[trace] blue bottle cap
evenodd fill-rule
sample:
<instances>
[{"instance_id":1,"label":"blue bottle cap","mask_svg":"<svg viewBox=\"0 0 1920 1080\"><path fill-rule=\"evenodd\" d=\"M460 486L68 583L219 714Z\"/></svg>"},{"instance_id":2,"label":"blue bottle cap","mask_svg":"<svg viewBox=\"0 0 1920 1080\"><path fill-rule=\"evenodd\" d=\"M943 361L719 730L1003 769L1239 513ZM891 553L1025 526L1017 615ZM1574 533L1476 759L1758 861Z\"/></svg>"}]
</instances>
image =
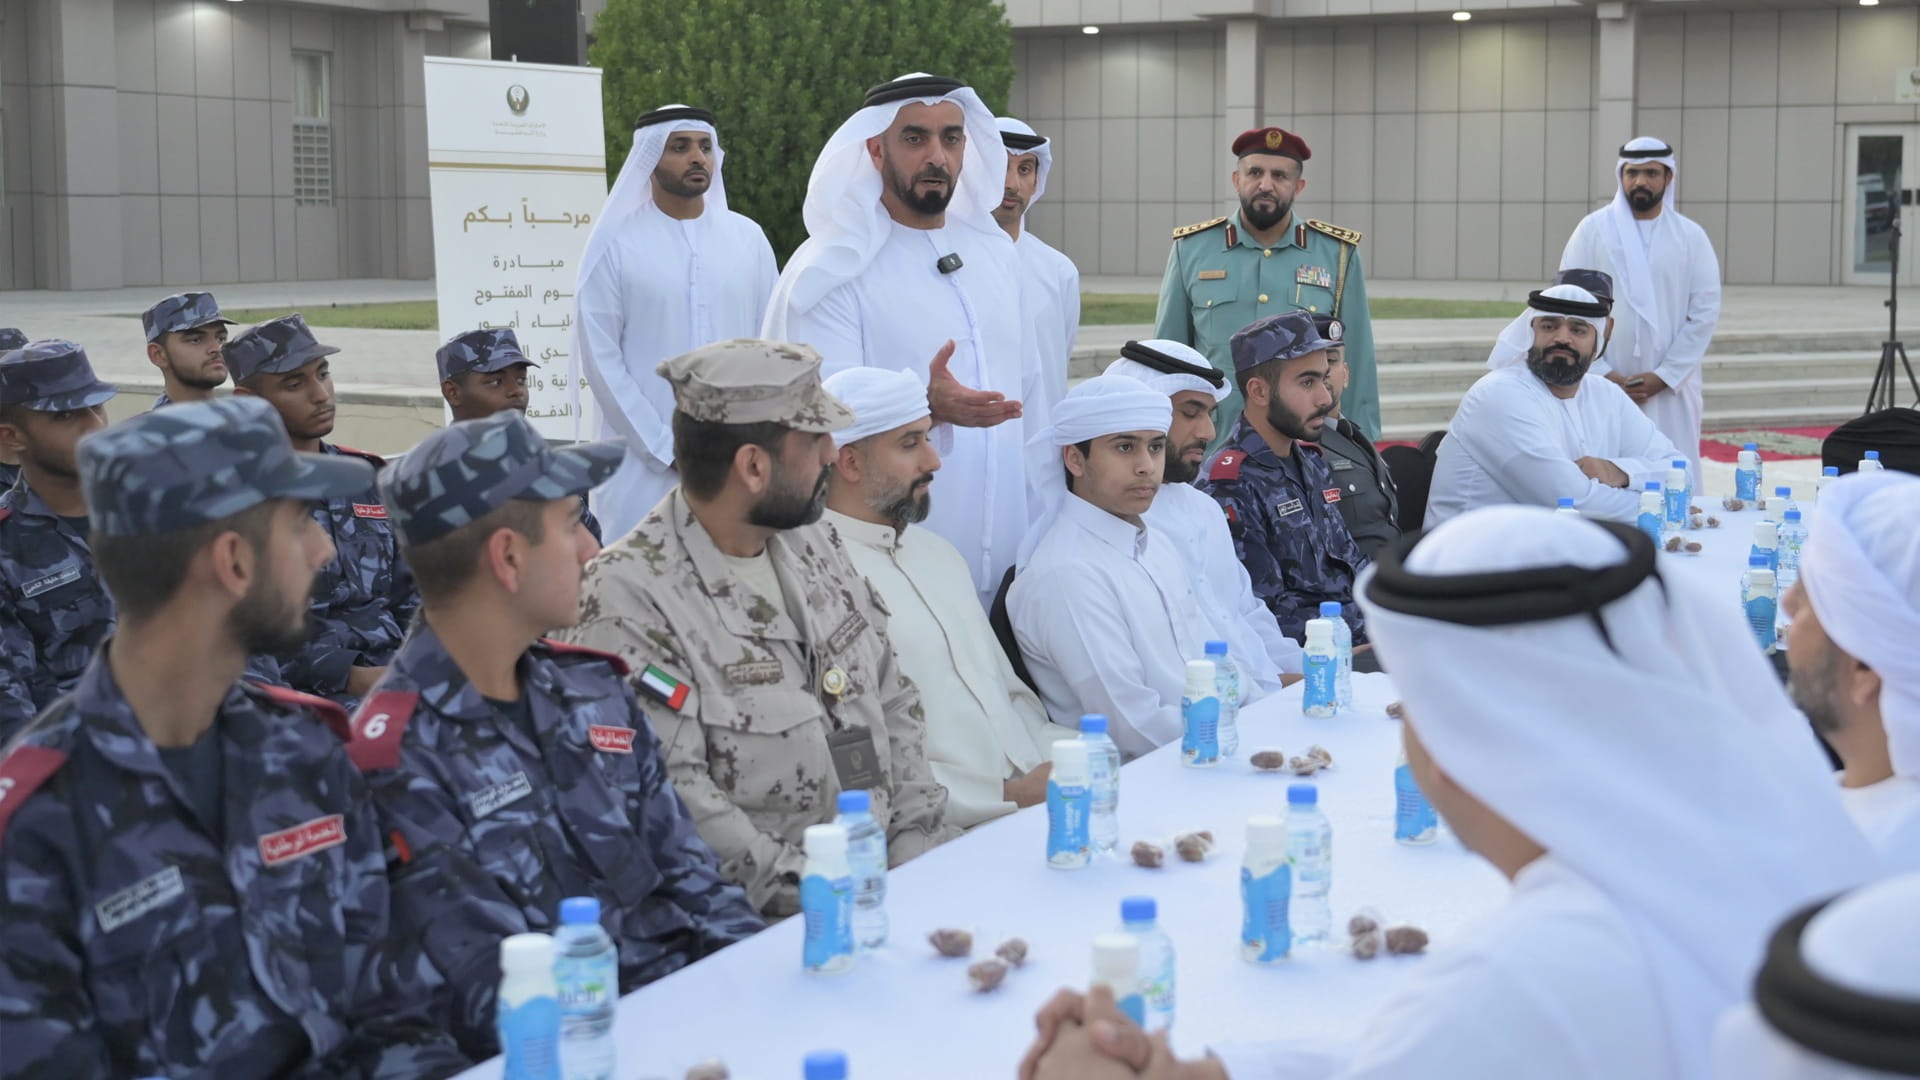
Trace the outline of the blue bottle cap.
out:
<instances>
[{"instance_id":1,"label":"blue bottle cap","mask_svg":"<svg viewBox=\"0 0 1920 1080\"><path fill-rule=\"evenodd\" d=\"M1671 468L1682 469L1688 469L1688 462L1684 459L1674 459L1671 463Z\"/></svg>"},{"instance_id":2,"label":"blue bottle cap","mask_svg":"<svg viewBox=\"0 0 1920 1080\"><path fill-rule=\"evenodd\" d=\"M593 897L570 897L562 900L560 907L560 921L564 925L598 924L601 908L600 901Z\"/></svg>"},{"instance_id":3,"label":"blue bottle cap","mask_svg":"<svg viewBox=\"0 0 1920 1080\"><path fill-rule=\"evenodd\" d=\"M1774 489L1774 494L1779 497L1783 497L1790 498L1792 493L1791 487L1787 486L1779 486Z\"/></svg>"},{"instance_id":4,"label":"blue bottle cap","mask_svg":"<svg viewBox=\"0 0 1920 1080\"><path fill-rule=\"evenodd\" d=\"M1562 508L1573 508L1576 500L1572 497L1563 496L1558 498L1558 506Z\"/></svg>"},{"instance_id":5,"label":"blue bottle cap","mask_svg":"<svg viewBox=\"0 0 1920 1080\"><path fill-rule=\"evenodd\" d=\"M1206 656L1223 656L1228 654L1229 647L1227 642L1215 640L1206 642L1204 648Z\"/></svg>"},{"instance_id":6,"label":"blue bottle cap","mask_svg":"<svg viewBox=\"0 0 1920 1080\"><path fill-rule=\"evenodd\" d=\"M1157 919L1157 905L1154 898L1142 896L1125 897L1121 902L1121 917L1123 922L1151 921Z\"/></svg>"},{"instance_id":7,"label":"blue bottle cap","mask_svg":"<svg viewBox=\"0 0 1920 1080\"><path fill-rule=\"evenodd\" d=\"M1343 617L1342 603L1336 601L1322 601L1319 606L1319 615L1324 618L1334 619Z\"/></svg>"},{"instance_id":8,"label":"blue bottle cap","mask_svg":"<svg viewBox=\"0 0 1920 1080\"><path fill-rule=\"evenodd\" d=\"M1663 484L1659 481L1648 481L1644 490L1651 491L1663 491Z\"/></svg>"},{"instance_id":9,"label":"blue bottle cap","mask_svg":"<svg viewBox=\"0 0 1920 1080\"><path fill-rule=\"evenodd\" d=\"M848 1073L848 1063L846 1055L839 1051L815 1051L806 1055L803 1061L803 1080L846 1080Z\"/></svg>"},{"instance_id":10,"label":"blue bottle cap","mask_svg":"<svg viewBox=\"0 0 1920 1080\"><path fill-rule=\"evenodd\" d=\"M1762 554L1751 554L1749 557L1749 564L1750 568L1767 568L1770 561L1766 555Z\"/></svg>"},{"instance_id":11,"label":"blue bottle cap","mask_svg":"<svg viewBox=\"0 0 1920 1080\"><path fill-rule=\"evenodd\" d=\"M1749 442L1743 444L1743 450L1750 451L1757 451L1757 443Z\"/></svg>"},{"instance_id":12,"label":"blue bottle cap","mask_svg":"<svg viewBox=\"0 0 1920 1080\"><path fill-rule=\"evenodd\" d=\"M1797 509L1790 509L1785 512L1785 520L1791 522L1797 522L1802 520L1802 512Z\"/></svg>"},{"instance_id":13,"label":"blue bottle cap","mask_svg":"<svg viewBox=\"0 0 1920 1080\"><path fill-rule=\"evenodd\" d=\"M837 808L840 813L866 813L871 811L871 797L868 791L860 789L842 791L839 795L837 801Z\"/></svg>"},{"instance_id":14,"label":"blue bottle cap","mask_svg":"<svg viewBox=\"0 0 1920 1080\"><path fill-rule=\"evenodd\" d=\"M1825 466L1823 469L1823 476L1837 477L1840 473L1838 466Z\"/></svg>"},{"instance_id":15,"label":"blue bottle cap","mask_svg":"<svg viewBox=\"0 0 1920 1080\"><path fill-rule=\"evenodd\" d=\"M1296 783L1289 786L1287 790L1287 798L1290 805L1317 805L1317 786L1310 783Z\"/></svg>"},{"instance_id":16,"label":"blue bottle cap","mask_svg":"<svg viewBox=\"0 0 1920 1080\"><path fill-rule=\"evenodd\" d=\"M1082 734L1103 734L1109 731L1109 719L1103 714L1087 714L1082 716L1078 726Z\"/></svg>"},{"instance_id":17,"label":"blue bottle cap","mask_svg":"<svg viewBox=\"0 0 1920 1080\"><path fill-rule=\"evenodd\" d=\"M1864 458L1867 460L1880 460L1880 451L1876 450L1869 450L1864 453Z\"/></svg>"}]
</instances>

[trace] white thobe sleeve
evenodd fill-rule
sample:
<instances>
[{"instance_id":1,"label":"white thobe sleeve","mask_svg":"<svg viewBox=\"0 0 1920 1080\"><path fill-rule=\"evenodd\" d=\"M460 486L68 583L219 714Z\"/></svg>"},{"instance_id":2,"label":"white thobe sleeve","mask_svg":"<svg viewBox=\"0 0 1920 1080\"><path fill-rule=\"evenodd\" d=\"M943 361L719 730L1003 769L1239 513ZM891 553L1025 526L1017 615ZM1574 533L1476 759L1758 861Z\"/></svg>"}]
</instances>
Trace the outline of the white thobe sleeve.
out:
<instances>
[{"instance_id":1,"label":"white thobe sleeve","mask_svg":"<svg viewBox=\"0 0 1920 1080\"><path fill-rule=\"evenodd\" d=\"M757 273L757 303L754 309L754 322L756 326L764 326L769 309L773 292L778 282L779 272L774 252L763 231L756 224L752 230L757 241L752 256Z\"/></svg>"},{"instance_id":2,"label":"white thobe sleeve","mask_svg":"<svg viewBox=\"0 0 1920 1080\"><path fill-rule=\"evenodd\" d=\"M1238 619L1265 649L1265 655L1248 666L1262 689L1269 692L1279 689L1279 673L1303 673L1303 648L1280 630L1271 609L1253 594L1250 575L1236 554L1224 514L1216 514L1204 519L1201 526L1205 578L1211 587L1227 589L1228 595L1215 597L1230 604L1225 617Z\"/></svg>"},{"instance_id":3,"label":"white thobe sleeve","mask_svg":"<svg viewBox=\"0 0 1920 1080\"><path fill-rule=\"evenodd\" d=\"M1583 387L1583 393L1598 393L1609 413L1609 425L1616 434L1617 452L1608 458L1628 475L1635 489L1643 488L1647 481L1664 480L1673 460L1687 458L1622 389L1610 382L1602 381L1598 385L1590 384Z\"/></svg>"},{"instance_id":4,"label":"white thobe sleeve","mask_svg":"<svg viewBox=\"0 0 1920 1080\"><path fill-rule=\"evenodd\" d=\"M1517 389L1502 386L1479 396L1466 424L1457 416L1447 435L1518 502L1552 508L1560 497L1574 497L1575 507L1587 516L1629 523L1637 519L1640 497L1635 491L1610 487L1586 476L1578 465L1560 451L1562 433L1520 399ZM1603 380L1604 385L1624 398L1624 393ZM1621 469L1631 475L1632 470L1622 464ZM1650 429L1652 422L1641 419Z\"/></svg>"},{"instance_id":5,"label":"white thobe sleeve","mask_svg":"<svg viewBox=\"0 0 1920 1080\"><path fill-rule=\"evenodd\" d=\"M1027 599L1009 610L1015 634L1030 667L1047 666L1066 684L1082 712L1109 716L1111 735L1124 757L1130 760L1180 737L1183 726L1178 702L1166 703L1144 677L1143 661L1132 646L1133 636L1122 601L1098 575L1064 567L1023 570L1016 582ZM1063 725L1078 717L1055 717Z\"/></svg>"},{"instance_id":6,"label":"white thobe sleeve","mask_svg":"<svg viewBox=\"0 0 1920 1080\"><path fill-rule=\"evenodd\" d=\"M1564 248L1558 269L1597 269L1612 273L1604 263L1610 263L1605 250L1605 240L1599 233L1604 226L1602 218L1590 215L1577 224ZM1604 356L1595 360L1589 372L1604 378L1615 370Z\"/></svg>"},{"instance_id":7,"label":"white thobe sleeve","mask_svg":"<svg viewBox=\"0 0 1920 1080\"><path fill-rule=\"evenodd\" d=\"M821 378L825 378L839 371L866 365L858 299L852 284L843 284L831 290L815 305L803 312L787 311L785 321L785 332L778 339L813 347L822 357ZM766 322L773 322L771 311Z\"/></svg>"},{"instance_id":8,"label":"white thobe sleeve","mask_svg":"<svg viewBox=\"0 0 1920 1080\"><path fill-rule=\"evenodd\" d=\"M1062 252L1062 272L1061 290L1064 327L1065 353L1070 366L1072 353L1076 342L1081 313L1080 277L1077 269Z\"/></svg>"},{"instance_id":9,"label":"white thobe sleeve","mask_svg":"<svg viewBox=\"0 0 1920 1080\"><path fill-rule=\"evenodd\" d=\"M1678 327L1665 355L1652 371L1672 388L1699 370L1717 324L1721 297L1720 268L1710 240L1702 229L1690 229L1688 258L1690 275L1684 322Z\"/></svg>"},{"instance_id":10,"label":"white thobe sleeve","mask_svg":"<svg viewBox=\"0 0 1920 1080\"><path fill-rule=\"evenodd\" d=\"M670 418L661 416L644 393L624 354L626 314L619 247L615 246L577 286L576 308L587 353L582 359L597 408L633 453L645 455L649 465L661 471L670 467L673 459Z\"/></svg>"}]
</instances>

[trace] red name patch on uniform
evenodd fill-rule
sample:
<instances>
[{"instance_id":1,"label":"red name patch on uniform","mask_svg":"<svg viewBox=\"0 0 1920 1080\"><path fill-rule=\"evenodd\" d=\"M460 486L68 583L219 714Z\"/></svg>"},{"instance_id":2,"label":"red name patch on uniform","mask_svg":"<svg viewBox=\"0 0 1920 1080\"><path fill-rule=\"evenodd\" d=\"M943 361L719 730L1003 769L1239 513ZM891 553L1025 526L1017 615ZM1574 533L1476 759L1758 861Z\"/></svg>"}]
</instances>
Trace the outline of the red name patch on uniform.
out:
<instances>
[{"instance_id":1,"label":"red name patch on uniform","mask_svg":"<svg viewBox=\"0 0 1920 1080\"><path fill-rule=\"evenodd\" d=\"M384 520L388 517L386 507L381 504L368 504L352 503L354 515L361 518Z\"/></svg>"},{"instance_id":2,"label":"red name patch on uniform","mask_svg":"<svg viewBox=\"0 0 1920 1080\"><path fill-rule=\"evenodd\" d=\"M276 866L344 843L344 821L342 815L334 814L315 819L306 823L263 836L259 839L259 846L264 862L269 866Z\"/></svg>"},{"instance_id":3,"label":"red name patch on uniform","mask_svg":"<svg viewBox=\"0 0 1920 1080\"><path fill-rule=\"evenodd\" d=\"M635 729L600 725L591 725L589 730L590 738L593 745L599 751L613 753L631 754L636 733Z\"/></svg>"},{"instance_id":4,"label":"red name patch on uniform","mask_svg":"<svg viewBox=\"0 0 1920 1080\"><path fill-rule=\"evenodd\" d=\"M1230 450L1222 453L1215 461L1209 472L1209 479L1218 481L1223 480L1237 480L1241 465L1246 455L1242 452Z\"/></svg>"},{"instance_id":5,"label":"red name patch on uniform","mask_svg":"<svg viewBox=\"0 0 1920 1080\"><path fill-rule=\"evenodd\" d=\"M1332 488L1323 490L1323 498L1326 503L1331 504L1341 502L1341 495L1338 488Z\"/></svg>"}]
</instances>

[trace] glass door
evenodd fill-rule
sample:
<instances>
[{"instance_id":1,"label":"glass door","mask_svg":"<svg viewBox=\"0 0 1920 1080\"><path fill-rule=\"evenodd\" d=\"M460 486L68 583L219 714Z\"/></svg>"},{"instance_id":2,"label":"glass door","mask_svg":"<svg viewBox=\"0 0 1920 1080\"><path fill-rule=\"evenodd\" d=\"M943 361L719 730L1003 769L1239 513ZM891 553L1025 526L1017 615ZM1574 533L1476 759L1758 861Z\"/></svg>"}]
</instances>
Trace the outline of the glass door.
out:
<instances>
[{"instance_id":1,"label":"glass door","mask_svg":"<svg viewBox=\"0 0 1920 1080\"><path fill-rule=\"evenodd\" d=\"M1904 212L1911 206L1915 188L1920 186L1920 124L1848 125L1847 129L1843 281L1850 284L1886 284L1893 265L1893 226L1897 219L1903 228L1899 272L1903 282L1914 280L1915 215Z\"/></svg>"}]
</instances>

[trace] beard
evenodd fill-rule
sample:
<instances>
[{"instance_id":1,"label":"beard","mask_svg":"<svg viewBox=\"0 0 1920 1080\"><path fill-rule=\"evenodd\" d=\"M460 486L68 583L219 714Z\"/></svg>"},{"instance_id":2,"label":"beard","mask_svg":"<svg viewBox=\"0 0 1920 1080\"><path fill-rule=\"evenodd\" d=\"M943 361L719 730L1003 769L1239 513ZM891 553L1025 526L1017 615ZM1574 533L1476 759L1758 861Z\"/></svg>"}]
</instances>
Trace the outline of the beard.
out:
<instances>
[{"instance_id":1,"label":"beard","mask_svg":"<svg viewBox=\"0 0 1920 1080\"><path fill-rule=\"evenodd\" d=\"M269 578L264 574L256 579L238 605L230 612L227 622L229 632L246 654L285 654L304 644L309 636L307 617L308 606L306 597L289 598L277 595L269 588Z\"/></svg>"},{"instance_id":2,"label":"beard","mask_svg":"<svg viewBox=\"0 0 1920 1080\"><path fill-rule=\"evenodd\" d=\"M210 391L218 388L226 382L226 375L223 373L217 376L208 375L201 372L189 372L176 365L169 364L168 370L183 386L202 391Z\"/></svg>"},{"instance_id":3,"label":"beard","mask_svg":"<svg viewBox=\"0 0 1920 1080\"><path fill-rule=\"evenodd\" d=\"M898 530L903 530L906 526L924 522L930 512L930 488L915 495L915 489L934 478L929 471L901 488L881 493L872 505L873 509Z\"/></svg>"},{"instance_id":4,"label":"beard","mask_svg":"<svg viewBox=\"0 0 1920 1080\"><path fill-rule=\"evenodd\" d=\"M822 469L811 493L788 483L783 477L778 479L763 497L749 510L748 521L755 526L783 531L811 524L819 520L825 507L831 470L830 466Z\"/></svg>"},{"instance_id":5,"label":"beard","mask_svg":"<svg viewBox=\"0 0 1920 1080\"><path fill-rule=\"evenodd\" d=\"M653 175L655 180L663 191L672 196L682 198L691 198L705 194L711 188L711 172L702 168L691 168L676 175L670 174L663 169L657 167Z\"/></svg>"},{"instance_id":6,"label":"beard","mask_svg":"<svg viewBox=\"0 0 1920 1080\"><path fill-rule=\"evenodd\" d=\"M1307 422L1316 418L1323 418L1331 414L1332 404L1305 417L1288 409L1276 395L1270 399L1266 417L1268 424L1281 434L1293 440L1313 442L1319 438L1319 433L1309 428Z\"/></svg>"},{"instance_id":7,"label":"beard","mask_svg":"<svg viewBox=\"0 0 1920 1080\"><path fill-rule=\"evenodd\" d=\"M910 209L921 215L931 216L943 213L953 197L955 186L950 171L940 166L928 165L912 178L903 178L889 167L888 182L897 198ZM943 188L922 193L918 192L916 186L921 180L938 179L946 181Z\"/></svg>"},{"instance_id":8,"label":"beard","mask_svg":"<svg viewBox=\"0 0 1920 1080\"><path fill-rule=\"evenodd\" d=\"M1252 199L1242 198L1241 203L1242 215L1247 225L1256 231L1264 231L1274 227L1286 219L1291 210L1291 201L1282 202L1276 196L1260 195ZM1255 200L1271 200L1256 208Z\"/></svg>"},{"instance_id":9,"label":"beard","mask_svg":"<svg viewBox=\"0 0 1920 1080\"><path fill-rule=\"evenodd\" d=\"M1663 194L1657 194L1646 188L1633 188L1627 194L1627 199L1631 208L1638 212L1644 212L1651 209L1662 200Z\"/></svg>"},{"instance_id":10,"label":"beard","mask_svg":"<svg viewBox=\"0 0 1920 1080\"><path fill-rule=\"evenodd\" d=\"M1208 442L1204 440L1195 440L1186 446L1167 453L1163 466L1163 484L1190 484L1197 479L1199 472L1205 461L1204 452ZM1187 451L1199 448L1203 455L1200 461L1188 463L1185 456Z\"/></svg>"},{"instance_id":11,"label":"beard","mask_svg":"<svg viewBox=\"0 0 1920 1080\"><path fill-rule=\"evenodd\" d=\"M1838 710L1835 705L1836 696L1832 666L1827 657L1821 662L1806 669L1790 670L1788 685L1789 695L1793 702L1808 718L1815 731L1823 737L1838 732L1842 726Z\"/></svg>"},{"instance_id":12,"label":"beard","mask_svg":"<svg viewBox=\"0 0 1920 1080\"><path fill-rule=\"evenodd\" d=\"M1586 375L1594 360L1593 354L1581 355L1576 349L1562 346L1550 346L1545 349L1536 346L1529 349L1527 356L1527 369L1546 385L1561 387L1577 385ZM1571 359L1559 360L1554 357L1566 357Z\"/></svg>"}]
</instances>

